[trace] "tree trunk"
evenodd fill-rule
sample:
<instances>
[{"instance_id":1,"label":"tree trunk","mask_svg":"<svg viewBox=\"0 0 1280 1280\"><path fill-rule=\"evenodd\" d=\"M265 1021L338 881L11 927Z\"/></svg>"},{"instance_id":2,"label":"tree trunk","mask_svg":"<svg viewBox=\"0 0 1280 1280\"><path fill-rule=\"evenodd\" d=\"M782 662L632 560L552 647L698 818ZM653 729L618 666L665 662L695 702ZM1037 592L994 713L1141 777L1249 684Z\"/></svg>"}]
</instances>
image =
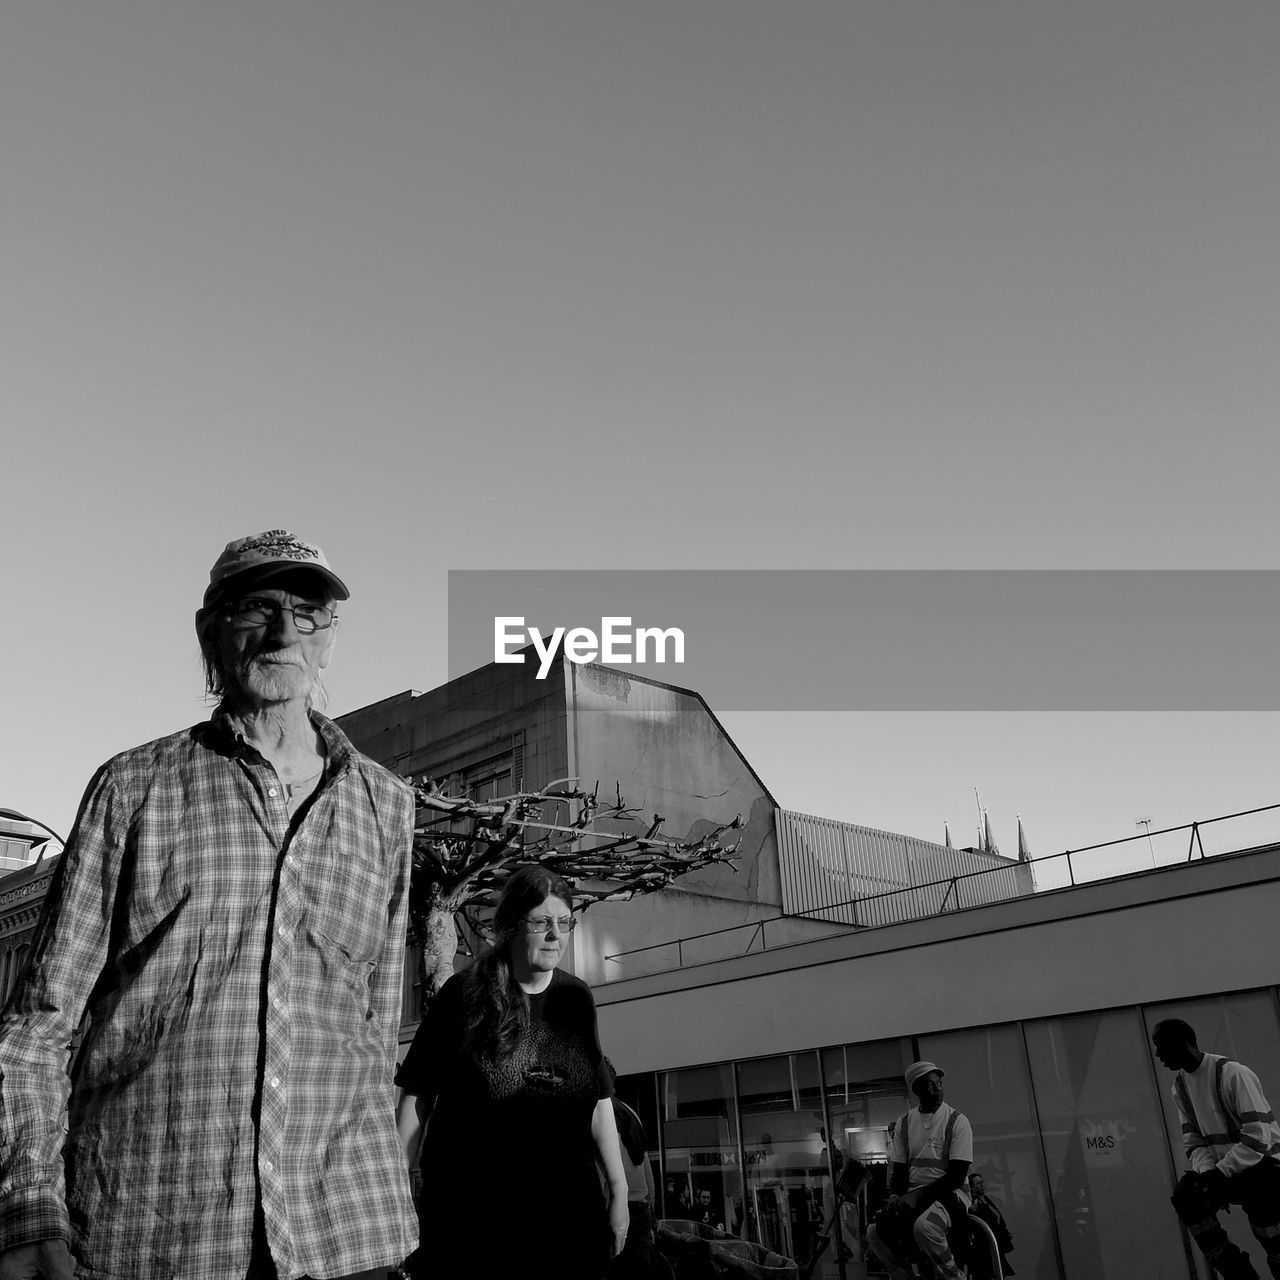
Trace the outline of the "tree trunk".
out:
<instances>
[{"instance_id":1,"label":"tree trunk","mask_svg":"<svg viewBox=\"0 0 1280 1280\"><path fill-rule=\"evenodd\" d=\"M424 1013L443 985L454 974L454 958L457 948L457 933L452 906L441 902L433 902L429 909L422 939L421 971L423 980L422 1003Z\"/></svg>"}]
</instances>

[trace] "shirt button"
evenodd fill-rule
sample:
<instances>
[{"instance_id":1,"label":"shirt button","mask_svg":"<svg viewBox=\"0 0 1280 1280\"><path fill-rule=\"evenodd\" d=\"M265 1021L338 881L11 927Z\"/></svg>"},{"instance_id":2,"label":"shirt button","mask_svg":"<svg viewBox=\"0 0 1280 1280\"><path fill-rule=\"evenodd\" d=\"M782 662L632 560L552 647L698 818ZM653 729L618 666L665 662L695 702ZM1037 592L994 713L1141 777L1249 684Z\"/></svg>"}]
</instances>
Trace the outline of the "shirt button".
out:
<instances>
[{"instance_id":1,"label":"shirt button","mask_svg":"<svg viewBox=\"0 0 1280 1280\"><path fill-rule=\"evenodd\" d=\"M268 795L274 798L277 794L277 789L273 787L268 790Z\"/></svg>"},{"instance_id":2,"label":"shirt button","mask_svg":"<svg viewBox=\"0 0 1280 1280\"><path fill-rule=\"evenodd\" d=\"M272 997L272 1007L278 1011L281 1007L281 1000L277 997Z\"/></svg>"},{"instance_id":3,"label":"shirt button","mask_svg":"<svg viewBox=\"0 0 1280 1280\"><path fill-rule=\"evenodd\" d=\"M272 1077L270 1081L270 1085L272 1089L278 1089L280 1082L279 1077Z\"/></svg>"},{"instance_id":4,"label":"shirt button","mask_svg":"<svg viewBox=\"0 0 1280 1280\"><path fill-rule=\"evenodd\" d=\"M263 1161L263 1167L265 1172L270 1173L274 1171L274 1165L272 1161L268 1159Z\"/></svg>"}]
</instances>

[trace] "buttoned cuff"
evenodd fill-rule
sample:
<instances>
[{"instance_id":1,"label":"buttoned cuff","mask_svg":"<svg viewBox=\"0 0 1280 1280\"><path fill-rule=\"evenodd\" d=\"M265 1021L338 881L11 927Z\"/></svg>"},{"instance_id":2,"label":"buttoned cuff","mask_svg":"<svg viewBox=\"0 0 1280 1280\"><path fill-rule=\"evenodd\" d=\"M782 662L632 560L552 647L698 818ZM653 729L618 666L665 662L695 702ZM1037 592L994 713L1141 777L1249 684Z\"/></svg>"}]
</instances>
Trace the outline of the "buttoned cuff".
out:
<instances>
[{"instance_id":1,"label":"buttoned cuff","mask_svg":"<svg viewBox=\"0 0 1280 1280\"><path fill-rule=\"evenodd\" d=\"M63 1198L52 1184L45 1183L14 1190L0 1202L0 1252L44 1240L59 1238L70 1241L69 1219Z\"/></svg>"}]
</instances>

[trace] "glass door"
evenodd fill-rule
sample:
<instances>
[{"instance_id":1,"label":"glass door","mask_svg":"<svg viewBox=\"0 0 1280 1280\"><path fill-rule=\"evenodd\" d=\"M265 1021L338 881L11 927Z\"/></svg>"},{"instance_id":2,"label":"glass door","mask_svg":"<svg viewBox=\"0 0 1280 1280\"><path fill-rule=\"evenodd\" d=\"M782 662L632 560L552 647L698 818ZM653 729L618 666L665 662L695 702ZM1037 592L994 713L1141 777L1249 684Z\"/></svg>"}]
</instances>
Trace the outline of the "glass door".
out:
<instances>
[{"instance_id":1,"label":"glass door","mask_svg":"<svg viewBox=\"0 0 1280 1280\"><path fill-rule=\"evenodd\" d=\"M817 1055L813 1051L739 1063L738 1092L743 1144L746 1237L803 1266L813 1252L831 1207L830 1176Z\"/></svg>"},{"instance_id":2,"label":"glass door","mask_svg":"<svg viewBox=\"0 0 1280 1280\"><path fill-rule=\"evenodd\" d=\"M825 1280L841 1276L849 1280L866 1280L886 1274L880 1262L867 1248L865 1233L888 1194L888 1156L894 1124L909 1107L902 1073L912 1060L910 1040L898 1039L861 1045L842 1046L822 1051L821 1063L832 1136L832 1162L837 1176L832 1198L835 1221L831 1240L815 1274Z\"/></svg>"}]
</instances>

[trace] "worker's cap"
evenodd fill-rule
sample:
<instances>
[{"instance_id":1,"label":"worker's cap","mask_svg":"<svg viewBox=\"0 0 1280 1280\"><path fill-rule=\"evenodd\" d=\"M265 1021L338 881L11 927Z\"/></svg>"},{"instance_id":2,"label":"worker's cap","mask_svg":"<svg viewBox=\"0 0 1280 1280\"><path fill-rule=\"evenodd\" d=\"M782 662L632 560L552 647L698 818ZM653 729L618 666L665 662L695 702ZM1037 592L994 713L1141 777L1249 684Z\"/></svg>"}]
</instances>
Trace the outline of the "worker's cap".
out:
<instances>
[{"instance_id":1,"label":"worker's cap","mask_svg":"<svg viewBox=\"0 0 1280 1280\"><path fill-rule=\"evenodd\" d=\"M915 1082L931 1072L936 1072L941 1076L946 1075L935 1063L926 1060L912 1063L906 1070L904 1078L908 1092L912 1092Z\"/></svg>"},{"instance_id":2,"label":"worker's cap","mask_svg":"<svg viewBox=\"0 0 1280 1280\"><path fill-rule=\"evenodd\" d=\"M337 601L349 599L349 591L340 578L334 573L321 549L281 528L233 540L228 543L211 568L209 584L204 596L204 606L239 594L283 574L303 570L311 572L323 580L327 589Z\"/></svg>"}]
</instances>

